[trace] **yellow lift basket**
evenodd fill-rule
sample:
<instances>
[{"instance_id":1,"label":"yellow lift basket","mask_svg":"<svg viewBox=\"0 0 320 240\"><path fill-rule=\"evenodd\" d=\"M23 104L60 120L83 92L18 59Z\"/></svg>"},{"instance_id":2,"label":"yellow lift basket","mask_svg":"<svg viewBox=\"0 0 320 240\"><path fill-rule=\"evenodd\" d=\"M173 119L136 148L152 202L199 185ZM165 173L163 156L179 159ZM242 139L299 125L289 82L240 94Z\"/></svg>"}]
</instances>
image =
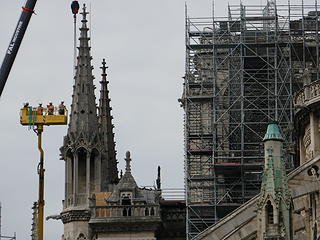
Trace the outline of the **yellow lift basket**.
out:
<instances>
[{"instance_id":1,"label":"yellow lift basket","mask_svg":"<svg viewBox=\"0 0 320 240\"><path fill-rule=\"evenodd\" d=\"M25 107L20 110L20 121L21 125L66 125L67 123L67 118L68 112L66 108L64 108L54 107L53 109L45 108L44 108Z\"/></svg>"}]
</instances>

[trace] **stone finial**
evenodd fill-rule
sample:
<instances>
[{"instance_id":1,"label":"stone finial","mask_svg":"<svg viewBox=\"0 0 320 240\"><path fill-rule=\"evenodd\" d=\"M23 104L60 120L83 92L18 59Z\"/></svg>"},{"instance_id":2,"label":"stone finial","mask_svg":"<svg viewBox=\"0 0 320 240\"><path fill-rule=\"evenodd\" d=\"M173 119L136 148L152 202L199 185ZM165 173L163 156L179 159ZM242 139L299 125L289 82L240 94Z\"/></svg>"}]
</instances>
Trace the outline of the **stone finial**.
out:
<instances>
[{"instance_id":1,"label":"stone finial","mask_svg":"<svg viewBox=\"0 0 320 240\"><path fill-rule=\"evenodd\" d=\"M131 173L131 166L130 162L132 161L130 157L130 151L127 151L126 154L126 159L125 157L126 165L126 170L125 168L127 174L127 172L130 173Z\"/></svg>"},{"instance_id":2,"label":"stone finial","mask_svg":"<svg viewBox=\"0 0 320 240\"><path fill-rule=\"evenodd\" d=\"M83 12L81 13L83 16L83 20L86 21L87 20L86 17L88 13L86 10L86 4L83 4Z\"/></svg>"},{"instance_id":3,"label":"stone finial","mask_svg":"<svg viewBox=\"0 0 320 240\"><path fill-rule=\"evenodd\" d=\"M158 190L162 189L161 188L161 178L160 174L161 170L160 166L158 166L158 172L156 181L157 189Z\"/></svg>"},{"instance_id":4,"label":"stone finial","mask_svg":"<svg viewBox=\"0 0 320 240\"><path fill-rule=\"evenodd\" d=\"M107 65L106 67L106 62L104 58L102 62L102 67L100 67L102 70L102 76L106 76L107 74L106 75L106 70L108 67Z\"/></svg>"}]
</instances>

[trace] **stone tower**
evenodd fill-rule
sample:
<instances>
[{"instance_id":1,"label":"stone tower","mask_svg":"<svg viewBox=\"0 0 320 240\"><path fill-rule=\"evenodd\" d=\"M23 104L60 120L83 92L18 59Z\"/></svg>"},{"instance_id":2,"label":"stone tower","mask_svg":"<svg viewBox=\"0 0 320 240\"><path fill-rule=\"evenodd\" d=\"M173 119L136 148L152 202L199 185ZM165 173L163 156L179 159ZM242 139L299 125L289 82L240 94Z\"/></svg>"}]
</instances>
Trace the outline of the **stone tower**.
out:
<instances>
[{"instance_id":1,"label":"stone tower","mask_svg":"<svg viewBox=\"0 0 320 240\"><path fill-rule=\"evenodd\" d=\"M90 220L89 201L95 192L104 192L109 191L118 180L117 164L111 112L110 101L108 94L106 75L106 64L103 60L101 87L99 104L99 108L97 108L94 91L95 87L93 83L94 77L92 73L93 67L91 63L91 59L87 23L87 14L85 4L82 13L82 25L80 29L80 44L78 48L78 53L75 79L73 90L70 120L68 128L68 132L64 139L64 143L60 150L62 158L65 162L65 197L63 210L61 217L64 224L64 239L76 240L77 239L88 239L90 234L88 221Z\"/></svg>"},{"instance_id":2,"label":"stone tower","mask_svg":"<svg viewBox=\"0 0 320 240\"><path fill-rule=\"evenodd\" d=\"M280 132L279 126L276 124L269 124L263 142L264 140L265 163L262 177L262 181L260 197L258 203L258 229L257 227L258 235L258 239L272 239L287 240L292 239L290 218L291 196L287 184L287 178L284 166L283 141L284 140Z\"/></svg>"}]
</instances>

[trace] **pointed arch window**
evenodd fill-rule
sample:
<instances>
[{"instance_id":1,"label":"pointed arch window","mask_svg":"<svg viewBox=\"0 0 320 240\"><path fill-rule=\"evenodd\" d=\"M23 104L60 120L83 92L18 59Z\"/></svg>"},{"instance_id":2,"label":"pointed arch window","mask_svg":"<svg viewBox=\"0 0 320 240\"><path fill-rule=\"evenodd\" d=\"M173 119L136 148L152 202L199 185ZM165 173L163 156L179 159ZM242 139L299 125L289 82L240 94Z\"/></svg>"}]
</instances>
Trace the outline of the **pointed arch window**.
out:
<instances>
[{"instance_id":1,"label":"pointed arch window","mask_svg":"<svg viewBox=\"0 0 320 240\"><path fill-rule=\"evenodd\" d=\"M80 194L86 193L86 188L87 176L86 178L87 165L86 163L87 153L86 149L82 148L81 148L77 151L78 163L78 190Z\"/></svg>"},{"instance_id":2,"label":"pointed arch window","mask_svg":"<svg viewBox=\"0 0 320 240\"><path fill-rule=\"evenodd\" d=\"M125 208L123 208L123 216L128 216L127 209Z\"/></svg>"},{"instance_id":3,"label":"pointed arch window","mask_svg":"<svg viewBox=\"0 0 320 240\"><path fill-rule=\"evenodd\" d=\"M149 216L149 210L147 206L145 209L145 216Z\"/></svg>"},{"instance_id":4,"label":"pointed arch window","mask_svg":"<svg viewBox=\"0 0 320 240\"><path fill-rule=\"evenodd\" d=\"M97 188L96 190L97 180L97 168L99 152L95 149L94 149L91 154L90 159L90 192L94 192L99 190Z\"/></svg>"},{"instance_id":5,"label":"pointed arch window","mask_svg":"<svg viewBox=\"0 0 320 240\"><path fill-rule=\"evenodd\" d=\"M265 206L266 214L266 224L274 224L274 211L273 206L270 200L267 203L266 208Z\"/></svg>"},{"instance_id":6,"label":"pointed arch window","mask_svg":"<svg viewBox=\"0 0 320 240\"><path fill-rule=\"evenodd\" d=\"M154 208L152 206L150 213L151 216L154 216L155 214Z\"/></svg>"},{"instance_id":7,"label":"pointed arch window","mask_svg":"<svg viewBox=\"0 0 320 240\"><path fill-rule=\"evenodd\" d=\"M66 192L67 196L65 197L71 197L74 192L74 157L70 149L67 151L66 158L67 156L66 163L66 167L67 165L66 172ZM68 204L71 204L71 202L68 202Z\"/></svg>"}]
</instances>

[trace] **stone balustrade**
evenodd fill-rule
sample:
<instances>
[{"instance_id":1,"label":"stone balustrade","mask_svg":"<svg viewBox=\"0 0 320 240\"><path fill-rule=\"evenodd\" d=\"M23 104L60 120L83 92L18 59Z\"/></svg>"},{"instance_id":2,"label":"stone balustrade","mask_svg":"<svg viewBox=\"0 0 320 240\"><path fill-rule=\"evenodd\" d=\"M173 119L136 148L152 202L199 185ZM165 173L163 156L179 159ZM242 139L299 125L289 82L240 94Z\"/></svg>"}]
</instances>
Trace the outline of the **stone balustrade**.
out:
<instances>
[{"instance_id":1,"label":"stone balustrade","mask_svg":"<svg viewBox=\"0 0 320 240\"><path fill-rule=\"evenodd\" d=\"M88 204L89 202L87 195L88 194L77 194L76 196L72 195L69 195L63 202L63 209L75 206L79 206Z\"/></svg>"},{"instance_id":2,"label":"stone balustrade","mask_svg":"<svg viewBox=\"0 0 320 240\"><path fill-rule=\"evenodd\" d=\"M111 206L96 206L92 207L93 214L93 218L110 218L115 217L119 218L120 217L144 217L153 216L158 217L160 216L159 205L115 205Z\"/></svg>"},{"instance_id":3,"label":"stone balustrade","mask_svg":"<svg viewBox=\"0 0 320 240\"><path fill-rule=\"evenodd\" d=\"M294 105L296 109L296 113L297 112L302 108L309 105L310 104L315 102L320 101L320 80L316 81L315 81L307 85L297 93L294 98Z\"/></svg>"}]
</instances>

